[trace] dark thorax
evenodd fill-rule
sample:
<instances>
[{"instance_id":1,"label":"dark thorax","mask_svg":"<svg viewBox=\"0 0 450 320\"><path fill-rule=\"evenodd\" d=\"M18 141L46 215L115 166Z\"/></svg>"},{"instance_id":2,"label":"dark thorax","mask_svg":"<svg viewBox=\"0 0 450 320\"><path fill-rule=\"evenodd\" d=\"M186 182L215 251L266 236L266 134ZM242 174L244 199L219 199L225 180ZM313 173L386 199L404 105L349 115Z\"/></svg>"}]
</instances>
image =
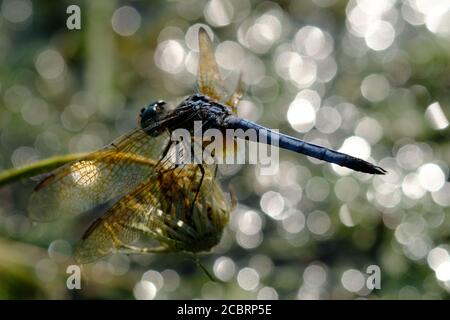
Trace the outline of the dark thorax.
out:
<instances>
[{"instance_id":1,"label":"dark thorax","mask_svg":"<svg viewBox=\"0 0 450 320\"><path fill-rule=\"evenodd\" d=\"M232 114L230 108L220 103L215 102L208 97L204 95L196 93L183 100L176 108L172 109L162 100L151 103L146 107L141 109L140 118L140 124L142 129L148 134L155 137L167 130L171 132L178 129L187 129L192 136L200 134L211 128L217 129L225 132L225 119ZM194 132L200 127L202 132Z\"/></svg>"},{"instance_id":2,"label":"dark thorax","mask_svg":"<svg viewBox=\"0 0 450 320\"><path fill-rule=\"evenodd\" d=\"M194 122L200 120L203 132L208 129L213 128L221 130L224 130L224 119L231 115L231 112L227 106L213 101L206 96L197 93L190 96L181 103L173 112L175 116L173 118L168 124L168 128L170 131L181 128L186 129L192 133L194 133Z\"/></svg>"}]
</instances>

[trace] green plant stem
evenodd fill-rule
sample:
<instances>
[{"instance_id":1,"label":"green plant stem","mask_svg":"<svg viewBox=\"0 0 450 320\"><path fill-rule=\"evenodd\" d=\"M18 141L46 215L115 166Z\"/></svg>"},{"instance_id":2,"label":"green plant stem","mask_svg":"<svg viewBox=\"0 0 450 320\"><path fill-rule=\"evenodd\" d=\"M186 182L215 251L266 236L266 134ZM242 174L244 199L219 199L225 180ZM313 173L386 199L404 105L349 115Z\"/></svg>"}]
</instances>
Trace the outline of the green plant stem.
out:
<instances>
[{"instance_id":1,"label":"green plant stem","mask_svg":"<svg viewBox=\"0 0 450 320\"><path fill-rule=\"evenodd\" d=\"M67 163L79 159L86 154L78 153L80 154L71 154L56 156L35 162L25 166L17 168L10 169L0 173L0 188L7 184L8 184L20 179L27 178L50 171Z\"/></svg>"}]
</instances>

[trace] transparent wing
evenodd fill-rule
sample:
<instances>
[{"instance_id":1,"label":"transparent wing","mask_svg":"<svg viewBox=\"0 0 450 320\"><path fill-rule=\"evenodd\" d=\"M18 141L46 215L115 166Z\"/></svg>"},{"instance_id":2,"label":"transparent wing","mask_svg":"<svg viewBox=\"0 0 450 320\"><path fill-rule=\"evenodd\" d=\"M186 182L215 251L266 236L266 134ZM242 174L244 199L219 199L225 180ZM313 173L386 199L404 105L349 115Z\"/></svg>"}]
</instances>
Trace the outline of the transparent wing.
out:
<instances>
[{"instance_id":1,"label":"transparent wing","mask_svg":"<svg viewBox=\"0 0 450 320\"><path fill-rule=\"evenodd\" d=\"M197 165L185 165L185 166L162 172L149 181L143 183L132 192L121 199L86 231L82 241L75 252L75 259L81 263L87 263L108 255L117 250L125 250L142 235L149 237L160 242L161 245L169 251L181 250L187 248L200 231L191 214L193 205L197 210L203 210L202 205L206 200L211 199L209 195L212 190L211 183L215 183L211 178L211 174L208 170L203 176ZM220 201L214 204L209 200L210 205L221 206ZM201 217L208 218L206 213ZM221 199L221 194L219 194L217 199ZM216 193L221 191L216 188Z\"/></svg>"},{"instance_id":2,"label":"transparent wing","mask_svg":"<svg viewBox=\"0 0 450 320\"><path fill-rule=\"evenodd\" d=\"M199 46L200 52L199 57L198 80L198 85L200 93L204 94L217 101L225 104L231 107L232 111L236 113L236 107L244 92L241 77L240 75L235 91L231 94L229 94L225 87L224 82L220 74L219 69L214 54L214 50L210 39L205 29L200 27L198 36L199 40Z\"/></svg>"},{"instance_id":3,"label":"transparent wing","mask_svg":"<svg viewBox=\"0 0 450 320\"><path fill-rule=\"evenodd\" d=\"M131 133L121 137L108 146L81 159L57 169L37 186L30 199L29 206L29 214L31 218L40 221L49 221L53 220L63 213L74 214L81 213L110 200L121 196L133 189L142 182L151 178L155 173L155 162L160 158L165 146L169 141L169 134L163 133L156 137L151 137L142 130L137 130Z\"/></svg>"},{"instance_id":4,"label":"transparent wing","mask_svg":"<svg viewBox=\"0 0 450 320\"><path fill-rule=\"evenodd\" d=\"M218 102L225 102L229 96L225 87L223 80L221 77L214 53L214 50L212 46L211 41L205 29L200 26L198 35L199 43L199 56L198 79L199 92L210 97Z\"/></svg>"},{"instance_id":5,"label":"transparent wing","mask_svg":"<svg viewBox=\"0 0 450 320\"><path fill-rule=\"evenodd\" d=\"M242 79L242 75L239 75L239 77L237 85L235 90L229 97L225 104L231 107L232 112L237 115L237 106L244 93L244 89Z\"/></svg>"}]
</instances>

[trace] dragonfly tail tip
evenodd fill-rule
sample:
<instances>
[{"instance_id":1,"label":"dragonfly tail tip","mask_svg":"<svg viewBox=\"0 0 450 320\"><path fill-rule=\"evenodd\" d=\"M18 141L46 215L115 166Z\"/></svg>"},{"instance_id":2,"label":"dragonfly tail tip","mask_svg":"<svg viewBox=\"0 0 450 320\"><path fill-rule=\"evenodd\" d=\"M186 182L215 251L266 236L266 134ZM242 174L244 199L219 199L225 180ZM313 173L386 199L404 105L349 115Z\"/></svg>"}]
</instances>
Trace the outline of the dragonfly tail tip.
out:
<instances>
[{"instance_id":1,"label":"dragonfly tail tip","mask_svg":"<svg viewBox=\"0 0 450 320\"><path fill-rule=\"evenodd\" d=\"M370 170L366 171L367 173L381 175L385 175L388 171L384 169L381 167L373 165L372 164Z\"/></svg>"},{"instance_id":2,"label":"dragonfly tail tip","mask_svg":"<svg viewBox=\"0 0 450 320\"><path fill-rule=\"evenodd\" d=\"M361 172L372 174L381 175L383 175L387 173L387 171L381 167L375 165L369 162L357 158L353 158L353 160L354 160L352 164L347 166L351 169Z\"/></svg>"}]
</instances>

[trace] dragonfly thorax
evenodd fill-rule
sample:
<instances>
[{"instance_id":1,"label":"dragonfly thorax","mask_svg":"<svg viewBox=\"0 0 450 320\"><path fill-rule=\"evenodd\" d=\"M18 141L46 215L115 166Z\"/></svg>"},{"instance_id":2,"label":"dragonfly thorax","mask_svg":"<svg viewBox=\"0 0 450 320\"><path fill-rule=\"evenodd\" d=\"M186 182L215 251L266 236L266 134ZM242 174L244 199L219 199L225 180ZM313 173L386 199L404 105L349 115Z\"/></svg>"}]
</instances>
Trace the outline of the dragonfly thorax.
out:
<instances>
[{"instance_id":1,"label":"dragonfly thorax","mask_svg":"<svg viewBox=\"0 0 450 320\"><path fill-rule=\"evenodd\" d=\"M157 136L162 132L167 129L171 131L182 128L193 132L195 122L201 121L202 129L206 130L210 128L220 129L224 127L225 119L232 114L229 107L223 104L217 102L202 94L197 93L188 97L184 100L174 109L168 107L167 103L161 100L152 103L146 107L141 109L140 116L140 126L148 134L152 136Z\"/></svg>"},{"instance_id":2,"label":"dragonfly thorax","mask_svg":"<svg viewBox=\"0 0 450 320\"><path fill-rule=\"evenodd\" d=\"M225 105L217 102L202 94L197 93L190 96L182 102L178 108L180 115L183 114L183 118L188 117L189 121L185 121L183 126L187 129L193 129L189 127L196 121L200 121L204 130L211 128L221 129L223 127L225 119L232 114L229 108Z\"/></svg>"}]
</instances>

